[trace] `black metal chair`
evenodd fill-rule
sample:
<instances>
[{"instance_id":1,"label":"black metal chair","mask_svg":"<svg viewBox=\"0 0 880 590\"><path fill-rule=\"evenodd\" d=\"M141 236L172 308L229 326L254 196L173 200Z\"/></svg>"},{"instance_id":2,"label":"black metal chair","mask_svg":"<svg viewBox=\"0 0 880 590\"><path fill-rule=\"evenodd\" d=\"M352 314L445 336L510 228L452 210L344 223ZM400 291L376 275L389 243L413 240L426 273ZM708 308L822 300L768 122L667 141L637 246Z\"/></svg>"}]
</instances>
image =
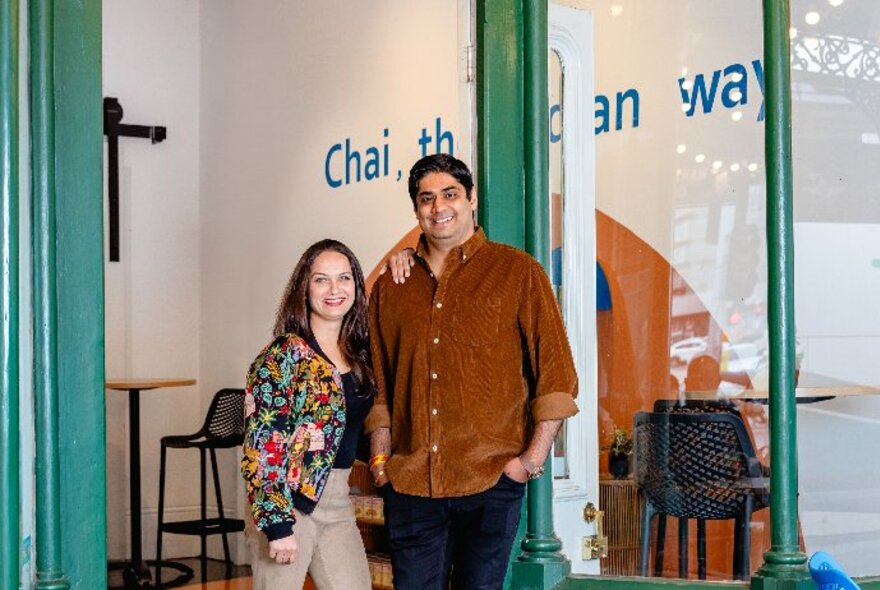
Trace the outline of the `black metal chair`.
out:
<instances>
[{"instance_id":1,"label":"black metal chair","mask_svg":"<svg viewBox=\"0 0 880 590\"><path fill-rule=\"evenodd\" d=\"M207 561L207 536L221 533L227 570L232 567L227 534L244 530L244 520L225 518L217 466L216 449L236 447L242 445L244 434L244 390L226 388L217 392L212 401L203 426L198 432L192 434L166 436L161 439L161 450L156 561L156 587L161 588L161 567L171 567L184 573L165 586L175 585L192 578L192 570L183 564L162 560L162 545L163 533L201 536L201 560L202 582L206 582ZM168 448L198 448L200 455L200 518L195 520L164 522L164 501L166 466L166 452ZM207 518L206 449L210 455L218 514L216 518Z\"/></svg>"},{"instance_id":2,"label":"black metal chair","mask_svg":"<svg viewBox=\"0 0 880 590\"><path fill-rule=\"evenodd\" d=\"M750 526L752 512L769 506L769 483L763 472L741 417L736 413L718 410L706 412L639 412L634 418L634 479L644 498L640 559L640 575L647 575L649 555L651 522L655 515L662 516L658 521L654 576L662 576L666 514L679 519L679 577L686 578L688 573L687 558L688 550L687 519L697 519L697 536L698 574L701 580L706 578L706 520L735 519L733 570L734 579L748 579L750 568Z\"/></svg>"},{"instance_id":3,"label":"black metal chair","mask_svg":"<svg viewBox=\"0 0 880 590\"><path fill-rule=\"evenodd\" d=\"M699 400L677 398L673 399L656 399L652 410L657 413L703 413L726 412L741 416L739 411L733 402L725 400ZM655 554L655 575L659 576L663 566L665 549L666 521L666 514L657 514L657 550ZM689 518L679 518L678 522L679 552L686 551L689 540ZM679 573L681 577L685 577L687 572L687 561L679 562ZM698 575L705 571L705 559L698 558ZM705 520L697 520L698 532L705 529Z\"/></svg>"}]
</instances>

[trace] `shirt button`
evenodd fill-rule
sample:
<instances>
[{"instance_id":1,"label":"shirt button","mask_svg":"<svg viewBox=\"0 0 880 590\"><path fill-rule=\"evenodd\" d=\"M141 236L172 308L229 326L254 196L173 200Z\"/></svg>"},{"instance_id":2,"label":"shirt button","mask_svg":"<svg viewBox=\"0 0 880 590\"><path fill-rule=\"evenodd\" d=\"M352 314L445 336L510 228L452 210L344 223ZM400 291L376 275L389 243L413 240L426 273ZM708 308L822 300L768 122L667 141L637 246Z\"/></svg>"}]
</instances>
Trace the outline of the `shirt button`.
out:
<instances>
[{"instance_id":1,"label":"shirt button","mask_svg":"<svg viewBox=\"0 0 880 590\"><path fill-rule=\"evenodd\" d=\"M438 309L442 308L442 302L437 302L436 306Z\"/></svg>"},{"instance_id":2,"label":"shirt button","mask_svg":"<svg viewBox=\"0 0 880 590\"><path fill-rule=\"evenodd\" d=\"M439 344L440 339L438 338L440 337L436 337L433 339L433 343L435 344Z\"/></svg>"},{"instance_id":3,"label":"shirt button","mask_svg":"<svg viewBox=\"0 0 880 590\"><path fill-rule=\"evenodd\" d=\"M438 445L434 444L432 447L432 452L436 453L438 450Z\"/></svg>"},{"instance_id":4,"label":"shirt button","mask_svg":"<svg viewBox=\"0 0 880 590\"><path fill-rule=\"evenodd\" d=\"M435 380L438 378L438 374L436 373L432 373L431 377L434 381Z\"/></svg>"},{"instance_id":5,"label":"shirt button","mask_svg":"<svg viewBox=\"0 0 880 590\"><path fill-rule=\"evenodd\" d=\"M438 414L438 410L439 409L435 408L433 409L432 410L432 415L436 416Z\"/></svg>"}]
</instances>

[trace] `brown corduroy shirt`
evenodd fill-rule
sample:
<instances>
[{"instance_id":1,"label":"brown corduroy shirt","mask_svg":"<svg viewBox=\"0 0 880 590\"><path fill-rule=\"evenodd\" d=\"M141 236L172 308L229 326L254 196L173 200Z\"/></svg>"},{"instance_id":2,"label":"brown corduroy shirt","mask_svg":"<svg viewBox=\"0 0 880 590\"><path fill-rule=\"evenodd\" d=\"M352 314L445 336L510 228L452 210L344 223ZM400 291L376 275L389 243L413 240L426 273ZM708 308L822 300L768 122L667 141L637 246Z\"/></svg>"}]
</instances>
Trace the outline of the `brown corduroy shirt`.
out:
<instances>
[{"instance_id":1,"label":"brown corduroy shirt","mask_svg":"<svg viewBox=\"0 0 880 590\"><path fill-rule=\"evenodd\" d=\"M424 497L458 497L482 492L496 484L507 461L525 451L534 421L568 418L576 413L577 378L570 349L553 291L544 270L532 257L512 247L488 241L480 227L470 239L449 253L439 281L433 276L425 259L424 235L416 252L416 263L404 284L395 284L386 272L373 287L370 312L373 362L379 393L364 426L368 433L381 427L391 427L391 456L384 468L397 492Z\"/></svg>"}]
</instances>

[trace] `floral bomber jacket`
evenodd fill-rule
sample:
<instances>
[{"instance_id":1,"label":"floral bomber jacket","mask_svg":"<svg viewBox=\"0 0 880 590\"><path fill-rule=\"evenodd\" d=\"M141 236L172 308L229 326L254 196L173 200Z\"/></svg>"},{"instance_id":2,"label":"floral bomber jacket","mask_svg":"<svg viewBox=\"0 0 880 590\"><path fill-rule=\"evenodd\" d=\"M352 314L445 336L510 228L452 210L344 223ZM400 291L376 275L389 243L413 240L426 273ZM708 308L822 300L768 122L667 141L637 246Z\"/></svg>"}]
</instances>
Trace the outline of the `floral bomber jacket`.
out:
<instances>
[{"instance_id":1,"label":"floral bomber jacket","mask_svg":"<svg viewBox=\"0 0 880 590\"><path fill-rule=\"evenodd\" d=\"M345 404L341 378L335 368L312 350L302 338L294 334L286 334L278 337L261 352L250 367L247 377L245 404L245 434L241 467L255 524L271 541L291 535L295 518L293 510L295 496L299 495L313 503L319 500L336 455L345 428Z\"/></svg>"}]
</instances>

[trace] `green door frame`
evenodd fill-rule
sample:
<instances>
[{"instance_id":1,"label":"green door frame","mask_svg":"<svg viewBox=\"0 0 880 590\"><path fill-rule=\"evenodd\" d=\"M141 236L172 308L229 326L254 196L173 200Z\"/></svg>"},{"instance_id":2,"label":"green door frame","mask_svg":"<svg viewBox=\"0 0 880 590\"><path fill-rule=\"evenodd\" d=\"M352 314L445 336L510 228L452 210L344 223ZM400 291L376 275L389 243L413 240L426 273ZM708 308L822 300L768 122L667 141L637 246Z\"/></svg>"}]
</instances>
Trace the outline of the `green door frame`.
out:
<instances>
[{"instance_id":1,"label":"green door frame","mask_svg":"<svg viewBox=\"0 0 880 590\"><path fill-rule=\"evenodd\" d=\"M18 0L0 0L0 187L0 244L2 264L0 303L3 312L0 333L0 508L4 517L0 521L0 588L18 588L33 581L21 579L22 554L20 489L22 474L18 466L20 447L18 432L20 338L18 333L20 252L19 203L32 204L31 243L34 346L33 361L35 444L36 588L47 590L106 588L103 300L103 216L101 76L101 0L74 0L57 3L52 0L31 0L22 11ZM21 112L29 114L30 195L20 191L19 161L28 155L19 152ZM26 18L29 68L18 68L22 47L18 34ZM30 98L27 112L19 104L19 87L27 88Z\"/></svg>"},{"instance_id":2,"label":"green door frame","mask_svg":"<svg viewBox=\"0 0 880 590\"><path fill-rule=\"evenodd\" d=\"M0 525L0 588L17 588L19 577L20 518L19 419L19 300L18 236L19 173L19 5L17 0L0 0L0 288L0 386L0 498L2 513Z\"/></svg>"},{"instance_id":3,"label":"green door frame","mask_svg":"<svg viewBox=\"0 0 880 590\"><path fill-rule=\"evenodd\" d=\"M52 25L55 135L54 146L56 209L55 241L57 250L55 270L57 317L56 337L57 357L59 462L62 467L53 492L60 496L60 570L74 590L107 588L105 452L103 228L103 126L101 62L101 0L66 0L55 3ZM37 464L42 460L38 446Z\"/></svg>"},{"instance_id":4,"label":"green door frame","mask_svg":"<svg viewBox=\"0 0 880 590\"><path fill-rule=\"evenodd\" d=\"M31 0L28 4L29 70L31 169L32 284L33 368L35 440L41 441L34 451L39 455L35 457L36 561L37 588L45 590L63 590L69 587L62 568L60 523L61 519L59 436L58 422L57 319L57 244L56 219L55 132L54 41L53 36L54 0Z\"/></svg>"},{"instance_id":5,"label":"green door frame","mask_svg":"<svg viewBox=\"0 0 880 590\"><path fill-rule=\"evenodd\" d=\"M30 0L31 125L31 166L33 209L34 376L37 484L36 514L37 522L36 587L45 590L107 588L104 411L103 116L101 108L101 0L78 0L72 1Z\"/></svg>"}]
</instances>

